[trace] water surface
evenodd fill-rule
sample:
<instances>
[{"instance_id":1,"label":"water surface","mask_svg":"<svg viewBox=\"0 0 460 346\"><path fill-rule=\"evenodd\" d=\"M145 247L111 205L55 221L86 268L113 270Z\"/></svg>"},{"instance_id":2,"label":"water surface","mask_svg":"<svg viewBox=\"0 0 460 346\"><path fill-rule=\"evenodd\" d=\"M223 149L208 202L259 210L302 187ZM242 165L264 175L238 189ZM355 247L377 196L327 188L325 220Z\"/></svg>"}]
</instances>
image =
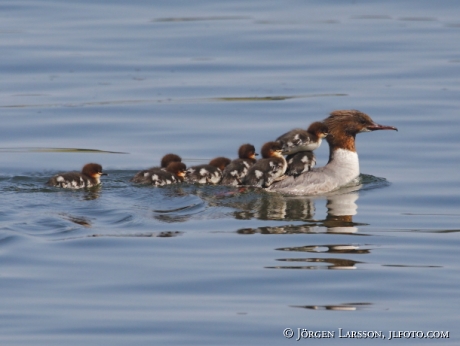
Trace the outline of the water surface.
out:
<instances>
[{"instance_id":1,"label":"water surface","mask_svg":"<svg viewBox=\"0 0 460 346\"><path fill-rule=\"evenodd\" d=\"M285 328L335 332L335 338L300 340L319 344L356 343L355 339L339 338L339 328L345 331L381 331L388 340L390 331L449 331L449 338L403 338L390 340L395 344L456 345L459 339L457 328L459 220L458 129L460 48L459 5L451 1L317 2L188 2L101 1L18 1L1 3L0 127L0 262L0 341L9 345L124 345L128 344L215 345L296 343L282 335ZM369 114L376 122L398 127L399 131L358 134L362 187L316 198L283 196L253 189L245 191L229 187L184 185L159 188L132 185L129 180L138 170L158 164L162 156L170 151L181 155L188 166L219 156L235 157L239 145L250 141L257 147L294 127L306 127L336 109L358 109ZM100 188L77 191L60 190L43 186L51 175L66 170L78 170L87 162L99 162L109 174ZM316 151L318 165L324 165L328 158L327 144Z\"/></svg>"}]
</instances>

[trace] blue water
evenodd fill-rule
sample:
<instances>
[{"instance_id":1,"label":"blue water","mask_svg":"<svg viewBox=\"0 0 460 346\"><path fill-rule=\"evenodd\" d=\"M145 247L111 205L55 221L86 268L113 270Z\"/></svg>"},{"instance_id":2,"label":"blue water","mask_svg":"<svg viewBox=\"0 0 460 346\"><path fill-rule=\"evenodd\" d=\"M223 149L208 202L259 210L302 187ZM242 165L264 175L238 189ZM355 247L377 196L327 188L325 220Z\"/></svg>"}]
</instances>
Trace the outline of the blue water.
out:
<instances>
[{"instance_id":1,"label":"blue water","mask_svg":"<svg viewBox=\"0 0 460 346\"><path fill-rule=\"evenodd\" d=\"M389 342L404 345L458 345L460 338L458 331L460 199L458 113L460 106L460 3L449 1L269 1L205 1L189 2L16 0L0 2L0 192L0 344L5 345L213 345L296 344L297 328L336 333L329 339L300 339L298 343L333 344L380 344L381 338L363 341L338 336L349 331L380 331L388 340L390 331L448 332L449 338L400 337ZM203 163L216 156L235 157L240 144L251 142L257 147L294 127L306 127L337 109L360 109L379 123L398 127L399 132L384 131L357 135L362 188L322 197L287 197L255 190L243 192L229 187L184 185L157 188L134 186L128 181L137 171L158 164L162 156L170 151L181 155L187 165ZM109 174L101 187L85 191L60 190L43 186L50 176L63 170L79 170L86 162L99 162ZM316 152L318 166L327 163L328 149L325 143ZM287 327L295 332L290 340L282 335Z\"/></svg>"}]
</instances>

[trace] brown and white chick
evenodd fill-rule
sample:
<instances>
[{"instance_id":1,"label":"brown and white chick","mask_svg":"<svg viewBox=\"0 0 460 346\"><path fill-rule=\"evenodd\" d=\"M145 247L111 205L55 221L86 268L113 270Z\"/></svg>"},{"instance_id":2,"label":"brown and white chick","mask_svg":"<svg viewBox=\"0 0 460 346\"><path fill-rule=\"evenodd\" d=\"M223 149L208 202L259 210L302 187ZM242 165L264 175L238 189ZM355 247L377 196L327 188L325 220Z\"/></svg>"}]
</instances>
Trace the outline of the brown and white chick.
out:
<instances>
[{"instance_id":1,"label":"brown and white chick","mask_svg":"<svg viewBox=\"0 0 460 346\"><path fill-rule=\"evenodd\" d=\"M222 177L222 173L225 168L231 161L230 159L223 157L218 157L213 159L207 164L193 166L188 168L186 176L186 181L191 183L208 184L217 184L221 181Z\"/></svg>"},{"instance_id":2,"label":"brown and white chick","mask_svg":"<svg viewBox=\"0 0 460 346\"><path fill-rule=\"evenodd\" d=\"M165 154L161 160L161 165L159 168L158 166L149 168L138 172L135 175L131 180L132 182L139 183L150 184L152 180L151 178L153 174L157 173L158 170L162 170L165 171L167 166L171 163L174 162L180 162L182 161L181 157L175 154Z\"/></svg>"},{"instance_id":3,"label":"brown and white chick","mask_svg":"<svg viewBox=\"0 0 460 346\"><path fill-rule=\"evenodd\" d=\"M67 172L58 174L50 178L46 184L50 186L58 187L63 188L76 189L92 187L100 184L100 177L103 175L109 175L102 172L102 165L94 163L89 163L83 166L82 172Z\"/></svg>"},{"instance_id":4,"label":"brown and white chick","mask_svg":"<svg viewBox=\"0 0 460 346\"><path fill-rule=\"evenodd\" d=\"M186 165L181 162L171 162L166 168L165 170L161 169L156 170L151 172L150 179L149 183L155 186L161 186L183 182L186 172Z\"/></svg>"},{"instance_id":5,"label":"brown and white chick","mask_svg":"<svg viewBox=\"0 0 460 346\"><path fill-rule=\"evenodd\" d=\"M322 122L314 122L309 126L307 130L301 129L300 128L294 129L278 137L278 138L275 140L281 144L284 155L290 155L298 152L305 151L312 151L316 149L321 145L322 139L328 135L328 129L326 125Z\"/></svg>"},{"instance_id":6,"label":"brown and white chick","mask_svg":"<svg viewBox=\"0 0 460 346\"><path fill-rule=\"evenodd\" d=\"M238 151L238 159L233 160L224 170L221 182L222 185L234 185L232 186L240 185L248 172L250 167L257 161L256 158L257 154L254 146L250 143L241 145Z\"/></svg>"},{"instance_id":7,"label":"brown and white chick","mask_svg":"<svg viewBox=\"0 0 460 346\"><path fill-rule=\"evenodd\" d=\"M281 180L287 168L287 163L282 153L282 145L278 142L268 142L263 145L261 151L263 158L259 160L253 165L250 168L246 176L243 180L243 185L247 185L261 187L267 187L276 181Z\"/></svg>"}]
</instances>

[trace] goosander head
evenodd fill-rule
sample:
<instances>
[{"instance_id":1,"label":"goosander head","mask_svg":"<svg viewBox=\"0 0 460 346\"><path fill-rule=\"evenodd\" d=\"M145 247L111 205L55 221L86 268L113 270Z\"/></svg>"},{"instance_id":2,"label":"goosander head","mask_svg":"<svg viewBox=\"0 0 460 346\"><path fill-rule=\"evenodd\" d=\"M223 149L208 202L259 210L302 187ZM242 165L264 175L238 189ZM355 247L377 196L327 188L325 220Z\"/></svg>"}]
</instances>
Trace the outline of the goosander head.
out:
<instances>
[{"instance_id":1,"label":"goosander head","mask_svg":"<svg viewBox=\"0 0 460 346\"><path fill-rule=\"evenodd\" d=\"M331 113L329 117L324 120L324 124L327 126L329 134L326 138L329 144L331 152L336 149L340 149L340 148L356 152L355 143L355 135L362 132L368 132L378 130L397 130L397 128L392 126L387 126L376 124L368 115L357 110L338 110Z\"/></svg>"},{"instance_id":2,"label":"goosander head","mask_svg":"<svg viewBox=\"0 0 460 346\"><path fill-rule=\"evenodd\" d=\"M248 144L241 145L238 152L238 157L241 159L250 159L255 161L257 159L255 158L258 154L256 152L255 147L251 144L248 143Z\"/></svg>"},{"instance_id":3,"label":"goosander head","mask_svg":"<svg viewBox=\"0 0 460 346\"><path fill-rule=\"evenodd\" d=\"M85 165L82 170L82 174L88 176L97 180L103 175L108 175L107 173L103 173L102 168L103 167L99 164L93 163L89 163Z\"/></svg>"},{"instance_id":4,"label":"goosander head","mask_svg":"<svg viewBox=\"0 0 460 346\"><path fill-rule=\"evenodd\" d=\"M219 168L222 172L224 170L226 166L230 164L231 160L227 158L223 157L219 157L212 159L209 163L209 165Z\"/></svg>"},{"instance_id":5,"label":"goosander head","mask_svg":"<svg viewBox=\"0 0 460 346\"><path fill-rule=\"evenodd\" d=\"M321 122L314 122L308 127L307 132L319 138L325 138L328 134L328 128L325 123Z\"/></svg>"},{"instance_id":6,"label":"goosander head","mask_svg":"<svg viewBox=\"0 0 460 346\"><path fill-rule=\"evenodd\" d=\"M166 167L166 171L172 173L178 177L182 180L183 180L186 174L186 165L181 162L172 162Z\"/></svg>"},{"instance_id":7,"label":"goosander head","mask_svg":"<svg viewBox=\"0 0 460 346\"><path fill-rule=\"evenodd\" d=\"M180 162L182 161L181 157L175 154L169 153L171 154L167 154L164 156L163 157L161 161L161 166L162 168L166 168L170 163L175 162Z\"/></svg>"},{"instance_id":8,"label":"goosander head","mask_svg":"<svg viewBox=\"0 0 460 346\"><path fill-rule=\"evenodd\" d=\"M272 141L273 142L268 142L263 145L261 149L262 157L264 158L279 157L283 157L282 152L282 147L281 143Z\"/></svg>"}]
</instances>

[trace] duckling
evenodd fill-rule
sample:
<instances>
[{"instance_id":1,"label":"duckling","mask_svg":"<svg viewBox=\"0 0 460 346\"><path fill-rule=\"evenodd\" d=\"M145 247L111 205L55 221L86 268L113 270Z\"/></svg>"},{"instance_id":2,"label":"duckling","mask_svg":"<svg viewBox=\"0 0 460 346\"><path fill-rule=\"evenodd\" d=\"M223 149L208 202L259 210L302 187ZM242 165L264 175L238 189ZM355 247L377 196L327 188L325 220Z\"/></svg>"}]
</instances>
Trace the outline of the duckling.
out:
<instances>
[{"instance_id":1,"label":"duckling","mask_svg":"<svg viewBox=\"0 0 460 346\"><path fill-rule=\"evenodd\" d=\"M286 159L288 167L285 173L286 175L297 176L301 174L310 170L316 165L316 159L314 153L311 151L302 151L287 156Z\"/></svg>"},{"instance_id":2,"label":"duckling","mask_svg":"<svg viewBox=\"0 0 460 346\"><path fill-rule=\"evenodd\" d=\"M183 182L186 172L186 165L181 162L172 162L168 164L165 170L161 169L153 170L149 171L149 176L150 180L149 183L155 186L161 186Z\"/></svg>"},{"instance_id":3,"label":"duckling","mask_svg":"<svg viewBox=\"0 0 460 346\"><path fill-rule=\"evenodd\" d=\"M163 170L165 171L167 166L171 163L174 162L180 162L182 161L181 157L175 154L166 154L161 160L161 166L159 167L152 167L138 172L131 180L132 182L137 183L151 183L151 177L153 173L159 170Z\"/></svg>"},{"instance_id":4,"label":"duckling","mask_svg":"<svg viewBox=\"0 0 460 346\"><path fill-rule=\"evenodd\" d=\"M222 176L221 184L226 185L231 185L235 186L241 184L249 169L256 161L257 154L254 146L250 143L241 145L238 151L238 159L233 160L225 169Z\"/></svg>"},{"instance_id":5,"label":"duckling","mask_svg":"<svg viewBox=\"0 0 460 346\"><path fill-rule=\"evenodd\" d=\"M218 157L211 160L208 164L193 166L187 169L186 180L191 183L210 184L217 184L221 181L222 177L222 172L228 164L230 164L231 160L227 158L223 157Z\"/></svg>"},{"instance_id":6,"label":"duckling","mask_svg":"<svg viewBox=\"0 0 460 346\"><path fill-rule=\"evenodd\" d=\"M320 122L313 122L306 131L300 128L294 129L280 136L275 140L282 145L283 155L290 155L302 151L312 151L316 149L321 145L322 139L328 135L328 128L324 123Z\"/></svg>"},{"instance_id":7,"label":"duckling","mask_svg":"<svg viewBox=\"0 0 460 346\"><path fill-rule=\"evenodd\" d=\"M56 175L50 178L46 185L51 186L63 188L75 189L86 188L94 186L101 184L100 179L101 175L109 175L102 172L102 166L99 164L93 163L89 163L84 165L81 172L67 172Z\"/></svg>"},{"instance_id":8,"label":"duckling","mask_svg":"<svg viewBox=\"0 0 460 346\"><path fill-rule=\"evenodd\" d=\"M249 170L246 176L243 180L243 185L248 185L260 187L267 187L276 181L281 180L287 168L287 163L282 154L282 145L278 142L268 142L263 145L261 151L263 158L259 160L249 168Z\"/></svg>"}]
</instances>

